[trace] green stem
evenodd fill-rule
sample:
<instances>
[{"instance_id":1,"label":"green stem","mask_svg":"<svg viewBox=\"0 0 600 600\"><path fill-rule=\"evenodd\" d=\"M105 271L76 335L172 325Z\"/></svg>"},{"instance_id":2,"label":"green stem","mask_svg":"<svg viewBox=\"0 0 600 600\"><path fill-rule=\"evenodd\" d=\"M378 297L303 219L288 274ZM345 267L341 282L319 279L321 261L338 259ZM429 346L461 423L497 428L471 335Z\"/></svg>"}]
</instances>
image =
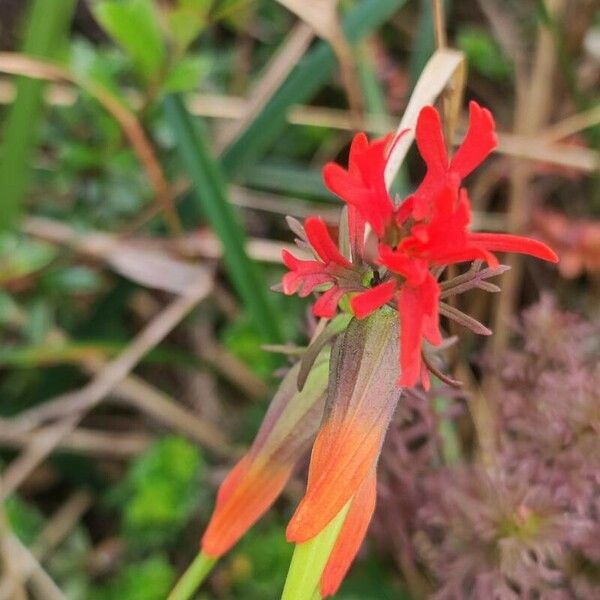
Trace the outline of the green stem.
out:
<instances>
[{"instance_id":1,"label":"green stem","mask_svg":"<svg viewBox=\"0 0 600 600\"><path fill-rule=\"evenodd\" d=\"M289 569L281 600L315 600L320 598L319 587L319 582L328 560L346 517L350 505L349 501L330 523L315 537L303 543L296 545Z\"/></svg>"},{"instance_id":2,"label":"green stem","mask_svg":"<svg viewBox=\"0 0 600 600\"><path fill-rule=\"evenodd\" d=\"M217 559L208 556L200 552L181 577L169 595L167 600L188 600L200 586L215 564Z\"/></svg>"}]
</instances>

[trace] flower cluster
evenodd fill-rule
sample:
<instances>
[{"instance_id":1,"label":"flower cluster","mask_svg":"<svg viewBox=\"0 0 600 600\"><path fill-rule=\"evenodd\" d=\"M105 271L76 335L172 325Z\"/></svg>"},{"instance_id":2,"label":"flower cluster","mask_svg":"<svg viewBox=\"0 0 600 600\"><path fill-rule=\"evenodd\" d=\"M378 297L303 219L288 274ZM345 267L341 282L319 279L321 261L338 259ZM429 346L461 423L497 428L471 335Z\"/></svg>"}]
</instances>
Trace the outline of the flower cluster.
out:
<instances>
[{"instance_id":1,"label":"flower cluster","mask_svg":"<svg viewBox=\"0 0 600 600\"><path fill-rule=\"evenodd\" d=\"M307 218L305 225L305 240L314 252L315 260L301 260L284 250L283 259L289 271L283 278L282 287L285 294L299 293L302 297L326 288L313 307L314 315L329 318L335 315L340 298L349 293L353 314L360 320L389 303L397 307L400 319L400 386L412 387L420 378L425 388L428 384L428 371L422 357L422 340L434 346L441 345L442 339L439 324L440 287L435 274L447 265L478 260L486 261L492 269L499 264L492 252L505 251L527 254L552 262L558 261L555 253L542 242L509 234L477 233L470 232L471 211L469 198L461 183L492 151L496 143L494 119L489 111L471 101L469 129L462 144L452 158L448 157L439 115L434 107L425 107L420 113L415 131L417 145L427 167L426 176L413 194L397 204L387 191L384 173L394 142L392 135L370 142L362 132L352 142L347 170L334 163L326 164L323 175L327 187L347 204L351 257L343 256L332 239L324 222L316 217Z\"/></svg>"},{"instance_id":2,"label":"flower cluster","mask_svg":"<svg viewBox=\"0 0 600 600\"><path fill-rule=\"evenodd\" d=\"M317 292L321 293L313 307L315 315L331 319L283 380L250 450L236 465L219 488L216 507L202 540L202 553L214 560L228 550L279 496L297 463L313 443L306 492L287 527L286 538L298 545L299 553L333 539L319 566L304 572L293 559L283 598L313 598L317 587L321 596L330 596L338 589L365 536L375 508L377 463L403 387L411 388L420 380L428 386L428 369L440 375L429 356L423 355L423 340L434 346L442 344L439 315L447 315L479 332L490 331L470 317L440 301L473 287L498 292L498 288L485 280L502 272L493 251L516 251L556 262L556 255L541 242L507 234L474 233L470 231L470 201L461 181L489 154L495 143L494 122L488 111L471 102L470 125L465 140L452 159L448 157L437 110L428 106L421 111L416 128L416 142L427 166L427 174L416 192L402 202L394 202L387 191L384 172L394 144L393 135L370 143L364 134L357 135L352 142L348 170L330 162L324 169L325 182L347 205L348 250L339 250L322 219L310 216L303 225L290 220L301 247L309 247L314 258L304 260L284 250L283 260L288 269L282 282L283 293L304 296ZM442 283L437 280L446 265L473 261L470 271ZM336 315L341 300L348 300L352 311ZM295 586L295 577L302 578L305 596L287 586ZM479 269L484 261L489 268Z\"/></svg>"}]
</instances>

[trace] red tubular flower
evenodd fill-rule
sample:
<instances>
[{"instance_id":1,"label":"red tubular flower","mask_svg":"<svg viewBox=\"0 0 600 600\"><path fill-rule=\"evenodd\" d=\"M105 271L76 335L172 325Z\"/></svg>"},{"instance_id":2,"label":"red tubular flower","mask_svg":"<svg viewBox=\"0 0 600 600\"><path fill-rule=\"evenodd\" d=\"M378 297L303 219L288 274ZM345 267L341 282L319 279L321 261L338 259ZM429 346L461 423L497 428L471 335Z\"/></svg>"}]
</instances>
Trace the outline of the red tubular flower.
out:
<instances>
[{"instance_id":1,"label":"red tubular flower","mask_svg":"<svg viewBox=\"0 0 600 600\"><path fill-rule=\"evenodd\" d=\"M323 220L317 217L309 217L305 222L305 230L308 241L320 260L305 260L299 259L286 250L281 251L284 264L291 270L283 276L282 285L285 294L290 295L298 292L300 297L308 296L318 286L328 283L333 284L317 301L313 307L313 311L316 316L330 318L335 315L340 298L349 291L337 285L338 276L352 268L352 264L342 255L333 241Z\"/></svg>"},{"instance_id":2,"label":"red tubular flower","mask_svg":"<svg viewBox=\"0 0 600 600\"><path fill-rule=\"evenodd\" d=\"M470 222L470 203L465 189L458 190L456 179L447 182L438 192L432 204L432 215L430 221L414 224L409 236L403 239L394 251L383 243L380 247L379 263L393 273L401 276L403 281L395 278L354 296L351 300L351 306L357 318L363 318L395 298L400 316L401 340L400 363L401 369L398 385L411 388L420 378L424 387L428 388L428 374L422 363L421 350L423 338L433 345L441 345L442 339L439 329L439 285L428 269L432 266L440 266L479 259L486 260L492 269L498 266L498 261L491 251L509 251L527 254L553 262L557 260L555 253L541 242L518 236L487 233L470 233L467 228Z\"/></svg>"},{"instance_id":3,"label":"red tubular flower","mask_svg":"<svg viewBox=\"0 0 600 600\"><path fill-rule=\"evenodd\" d=\"M394 206L387 190L384 178L384 172L388 154L387 150L394 134L390 134L370 143L364 133L359 133L353 139L350 150L348 169L344 169L338 164L331 162L326 164L323 170L323 176L325 184L331 192L337 195L357 211L359 217L369 223L378 236L383 236L386 224L391 218L394 212Z\"/></svg>"},{"instance_id":4,"label":"red tubular flower","mask_svg":"<svg viewBox=\"0 0 600 600\"><path fill-rule=\"evenodd\" d=\"M449 162L439 113L435 108L428 106L423 108L418 119L416 129L416 142L421 155L426 163L427 171L425 177L415 193L414 218L418 220L425 218L430 214L431 202L437 191L452 177L457 177L459 182L480 165L496 146L495 123L490 111L481 107L472 100L469 105L469 128L462 144Z\"/></svg>"}]
</instances>

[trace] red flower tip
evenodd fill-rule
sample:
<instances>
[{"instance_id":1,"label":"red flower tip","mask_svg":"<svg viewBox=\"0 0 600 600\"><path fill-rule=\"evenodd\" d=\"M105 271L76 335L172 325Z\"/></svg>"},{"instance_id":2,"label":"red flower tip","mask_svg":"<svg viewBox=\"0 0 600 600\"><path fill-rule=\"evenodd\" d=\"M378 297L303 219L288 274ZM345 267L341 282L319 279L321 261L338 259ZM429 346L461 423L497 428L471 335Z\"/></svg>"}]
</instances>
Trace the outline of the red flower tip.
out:
<instances>
[{"instance_id":1,"label":"red flower tip","mask_svg":"<svg viewBox=\"0 0 600 600\"><path fill-rule=\"evenodd\" d=\"M394 207L385 184L384 173L388 155L388 149L393 133L369 143L365 133L359 133L354 138L351 145L347 170L334 163L327 163L322 171L325 184L328 189L357 210L379 236L383 235L386 224L393 214Z\"/></svg>"},{"instance_id":2,"label":"red flower tip","mask_svg":"<svg viewBox=\"0 0 600 600\"><path fill-rule=\"evenodd\" d=\"M392 299L396 291L396 283L393 279L356 295L350 301L353 312L358 319L362 319L369 315L384 305Z\"/></svg>"},{"instance_id":3,"label":"red flower tip","mask_svg":"<svg viewBox=\"0 0 600 600\"><path fill-rule=\"evenodd\" d=\"M320 259L326 264L333 263L343 267L351 267L351 263L341 254L337 246L332 239L325 223L321 218L312 216L306 219L304 226L307 237L310 244Z\"/></svg>"}]
</instances>

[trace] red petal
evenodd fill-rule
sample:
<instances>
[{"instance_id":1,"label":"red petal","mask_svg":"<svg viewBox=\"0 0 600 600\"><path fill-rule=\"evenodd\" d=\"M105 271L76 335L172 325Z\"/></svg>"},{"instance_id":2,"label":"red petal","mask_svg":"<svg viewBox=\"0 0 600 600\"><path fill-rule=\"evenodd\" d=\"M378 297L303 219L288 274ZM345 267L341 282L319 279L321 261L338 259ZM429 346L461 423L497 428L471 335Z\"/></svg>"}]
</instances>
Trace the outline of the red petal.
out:
<instances>
[{"instance_id":1,"label":"red petal","mask_svg":"<svg viewBox=\"0 0 600 600\"><path fill-rule=\"evenodd\" d=\"M351 189L351 181L346 170L338 164L333 162L327 162L324 167L322 174L325 185L331 192L343 199L345 199Z\"/></svg>"},{"instance_id":2,"label":"red petal","mask_svg":"<svg viewBox=\"0 0 600 600\"><path fill-rule=\"evenodd\" d=\"M353 312L357 318L362 319L369 315L392 299L396 290L396 282L391 280L352 297L350 302Z\"/></svg>"},{"instance_id":3,"label":"red petal","mask_svg":"<svg viewBox=\"0 0 600 600\"><path fill-rule=\"evenodd\" d=\"M415 132L416 140L419 151L427 166L428 174L439 176L443 176L448 168L448 159L439 112L433 106L425 106L421 111L418 118Z\"/></svg>"},{"instance_id":4,"label":"red petal","mask_svg":"<svg viewBox=\"0 0 600 600\"><path fill-rule=\"evenodd\" d=\"M469 105L469 127L464 140L451 161L450 170L455 171L463 179L485 160L491 151L496 147L497 143L495 132L495 123L492 115L489 110L481 107L475 102L471 101Z\"/></svg>"},{"instance_id":5,"label":"red petal","mask_svg":"<svg viewBox=\"0 0 600 600\"><path fill-rule=\"evenodd\" d=\"M297 292L302 298L310 294L316 286L332 281L332 276L327 273L323 264L317 261L310 261L302 260L297 258L286 250L282 250L282 255L283 263L291 270L283 276L282 281L283 292L288 296Z\"/></svg>"},{"instance_id":6,"label":"red petal","mask_svg":"<svg viewBox=\"0 0 600 600\"><path fill-rule=\"evenodd\" d=\"M364 539L375 508L376 498L376 475L374 469L371 475L367 477L357 491L353 499L343 525L322 575L320 589L322 598L335 594L349 569Z\"/></svg>"},{"instance_id":7,"label":"red petal","mask_svg":"<svg viewBox=\"0 0 600 600\"><path fill-rule=\"evenodd\" d=\"M521 236L506 234L484 233L470 233L468 237L470 242L478 245L486 250L494 252L512 252L530 255L540 259L555 263L559 260L555 252L541 241Z\"/></svg>"},{"instance_id":8,"label":"red petal","mask_svg":"<svg viewBox=\"0 0 600 600\"><path fill-rule=\"evenodd\" d=\"M365 220L355 206L349 205L347 207L348 226L350 243L352 257L355 262L361 262L364 256L365 234Z\"/></svg>"},{"instance_id":9,"label":"red petal","mask_svg":"<svg viewBox=\"0 0 600 600\"><path fill-rule=\"evenodd\" d=\"M339 301L347 292L347 290L341 289L334 285L334 286L322 294L313 305L313 314L316 316L326 318L331 318L336 315Z\"/></svg>"},{"instance_id":10,"label":"red petal","mask_svg":"<svg viewBox=\"0 0 600 600\"><path fill-rule=\"evenodd\" d=\"M337 246L332 239L325 223L320 217L310 217L305 220L304 225L308 240L310 244L320 258L326 263L334 263L344 267L351 267L351 263L341 254Z\"/></svg>"},{"instance_id":11,"label":"red petal","mask_svg":"<svg viewBox=\"0 0 600 600\"><path fill-rule=\"evenodd\" d=\"M439 300L439 287L432 275L429 274L422 286L414 287L405 284L400 290L398 306L400 317L400 360L401 370L399 385L406 387L413 387L420 378L422 365L421 349L423 336L433 345L439 345L442 340L439 330L438 304Z\"/></svg>"}]
</instances>

